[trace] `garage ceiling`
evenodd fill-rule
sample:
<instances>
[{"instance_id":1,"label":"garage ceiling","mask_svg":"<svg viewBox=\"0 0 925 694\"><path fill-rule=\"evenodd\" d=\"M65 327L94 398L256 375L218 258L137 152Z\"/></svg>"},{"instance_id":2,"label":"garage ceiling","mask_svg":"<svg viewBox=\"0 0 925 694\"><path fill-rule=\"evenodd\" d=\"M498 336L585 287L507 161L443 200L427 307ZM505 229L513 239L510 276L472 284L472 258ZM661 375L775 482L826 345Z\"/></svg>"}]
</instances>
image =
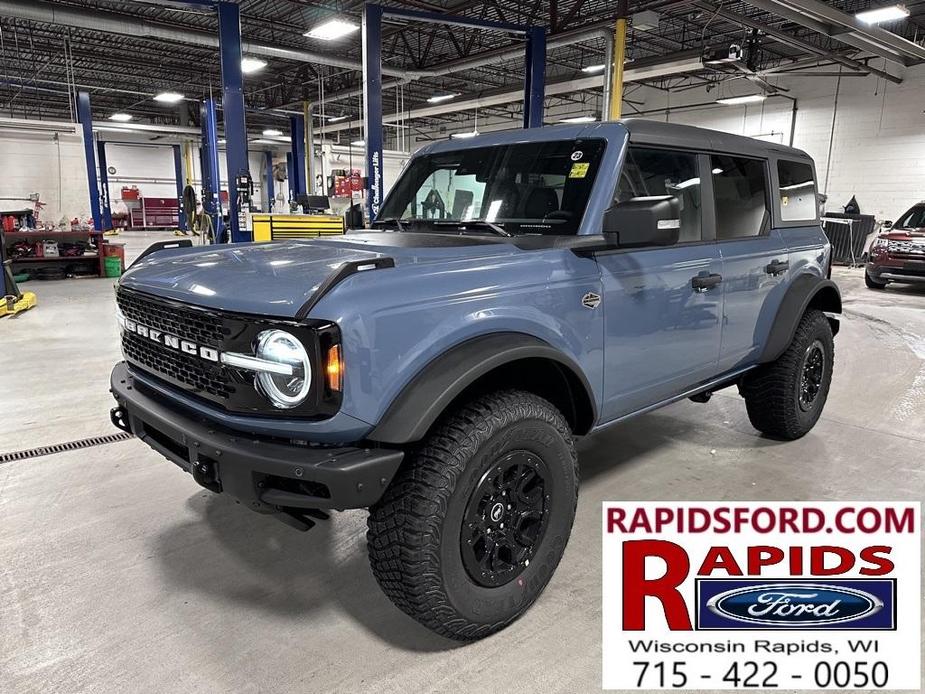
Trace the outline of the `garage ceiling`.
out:
<instances>
[{"instance_id":1,"label":"garage ceiling","mask_svg":"<svg viewBox=\"0 0 925 694\"><path fill-rule=\"evenodd\" d=\"M129 111L142 123L197 126L199 113L193 100L176 107L163 107L150 99L155 93L170 89L196 99L221 91L215 14L168 2L112 0L0 0L0 117L70 120L69 91L89 90L97 119L116 111ZM799 2L792 0L755 0L727 2L712 0L655 0L630 3L630 14L651 10L658 14L658 27L630 29L628 57L636 66L727 50L730 45L759 41L748 65L710 65L697 72L657 77L635 83L674 90L737 78L752 79L754 87L743 82L742 92L752 90L778 72L829 67L901 77L903 67L925 60L925 2L906 3L910 18L878 28L851 26L851 15L872 6L869 1ZM322 102L325 116L359 116L361 109L360 34L331 43L307 38L302 33L333 16L360 23L362 1L241 0L242 32L246 44L270 64L262 71L246 77L248 124L255 132L268 127L285 128L287 113L299 110L303 99ZM471 97L520 89L523 59L503 54L518 47L518 40L502 33L389 20L384 30L383 63L394 79L405 83L384 93L385 114L425 105L428 97L448 91ZM508 22L541 24L549 27L547 82L587 77L580 68L604 62L606 33L612 26L616 4L611 0L406 0L386 4ZM472 117L449 106L447 112L408 121L418 137L434 137L454 123ZM549 96L547 102L581 114L600 105L601 89ZM482 108L479 114L519 118L520 102ZM82 12L83 22L71 22L68 13ZM343 130L338 137L356 138L359 131ZM634 108L631 86L627 95L630 111Z\"/></svg>"}]
</instances>

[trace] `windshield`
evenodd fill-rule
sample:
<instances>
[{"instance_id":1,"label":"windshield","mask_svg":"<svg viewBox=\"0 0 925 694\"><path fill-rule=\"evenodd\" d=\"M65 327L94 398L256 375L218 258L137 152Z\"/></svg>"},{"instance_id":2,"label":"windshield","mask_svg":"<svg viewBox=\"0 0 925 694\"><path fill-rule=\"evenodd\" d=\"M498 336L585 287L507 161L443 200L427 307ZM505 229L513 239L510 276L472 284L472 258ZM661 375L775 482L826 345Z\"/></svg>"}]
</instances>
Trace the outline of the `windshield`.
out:
<instances>
[{"instance_id":1,"label":"windshield","mask_svg":"<svg viewBox=\"0 0 925 694\"><path fill-rule=\"evenodd\" d=\"M381 224L398 218L400 228L405 228L404 222L435 227L473 223L491 223L509 234L575 234L580 225L605 147L605 140L569 140L492 146L439 153L415 158L396 184L377 217Z\"/></svg>"},{"instance_id":2,"label":"windshield","mask_svg":"<svg viewBox=\"0 0 925 694\"><path fill-rule=\"evenodd\" d=\"M916 229L925 228L925 205L920 206L915 206L906 213L895 223L893 228L902 229Z\"/></svg>"}]
</instances>

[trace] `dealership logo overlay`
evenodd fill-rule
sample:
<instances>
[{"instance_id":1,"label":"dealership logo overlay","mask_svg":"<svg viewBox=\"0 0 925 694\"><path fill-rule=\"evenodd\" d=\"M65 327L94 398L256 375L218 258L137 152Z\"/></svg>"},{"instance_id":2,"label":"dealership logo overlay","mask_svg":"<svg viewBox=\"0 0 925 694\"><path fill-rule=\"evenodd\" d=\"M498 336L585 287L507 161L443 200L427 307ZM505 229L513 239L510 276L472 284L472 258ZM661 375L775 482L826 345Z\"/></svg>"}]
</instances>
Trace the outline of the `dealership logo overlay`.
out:
<instances>
[{"instance_id":1,"label":"dealership logo overlay","mask_svg":"<svg viewBox=\"0 0 925 694\"><path fill-rule=\"evenodd\" d=\"M881 689L922 691L921 650L921 509L918 503L892 502L699 502L604 502L603 507L603 688L624 690L697 689L877 690Z\"/></svg>"}]
</instances>

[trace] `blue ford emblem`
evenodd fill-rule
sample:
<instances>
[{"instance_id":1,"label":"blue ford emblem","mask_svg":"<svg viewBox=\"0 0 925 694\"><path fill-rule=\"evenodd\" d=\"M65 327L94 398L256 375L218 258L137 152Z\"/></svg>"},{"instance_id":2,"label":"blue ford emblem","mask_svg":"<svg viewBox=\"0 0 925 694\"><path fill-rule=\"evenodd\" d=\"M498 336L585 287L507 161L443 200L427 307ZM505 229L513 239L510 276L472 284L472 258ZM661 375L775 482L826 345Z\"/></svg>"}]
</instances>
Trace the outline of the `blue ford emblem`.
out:
<instances>
[{"instance_id":1,"label":"blue ford emblem","mask_svg":"<svg viewBox=\"0 0 925 694\"><path fill-rule=\"evenodd\" d=\"M778 582L742 586L713 595L706 602L706 608L715 615L732 621L774 627L808 627L857 621L878 613L884 606L883 601L875 595L857 588L828 584Z\"/></svg>"}]
</instances>

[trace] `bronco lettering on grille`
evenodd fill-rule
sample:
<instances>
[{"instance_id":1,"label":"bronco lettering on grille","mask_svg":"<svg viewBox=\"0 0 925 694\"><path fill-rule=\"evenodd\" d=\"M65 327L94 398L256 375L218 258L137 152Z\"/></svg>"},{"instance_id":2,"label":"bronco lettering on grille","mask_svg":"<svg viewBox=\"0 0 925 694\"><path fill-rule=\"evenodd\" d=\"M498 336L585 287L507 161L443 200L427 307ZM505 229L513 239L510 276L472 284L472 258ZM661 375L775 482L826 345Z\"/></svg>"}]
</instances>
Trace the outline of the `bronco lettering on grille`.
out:
<instances>
[{"instance_id":1,"label":"bronco lettering on grille","mask_svg":"<svg viewBox=\"0 0 925 694\"><path fill-rule=\"evenodd\" d=\"M220 361L220 353L215 349L206 346L202 346L190 341L141 324L131 319L125 318L124 323L125 330L149 339L165 347L207 360L216 363Z\"/></svg>"}]
</instances>

